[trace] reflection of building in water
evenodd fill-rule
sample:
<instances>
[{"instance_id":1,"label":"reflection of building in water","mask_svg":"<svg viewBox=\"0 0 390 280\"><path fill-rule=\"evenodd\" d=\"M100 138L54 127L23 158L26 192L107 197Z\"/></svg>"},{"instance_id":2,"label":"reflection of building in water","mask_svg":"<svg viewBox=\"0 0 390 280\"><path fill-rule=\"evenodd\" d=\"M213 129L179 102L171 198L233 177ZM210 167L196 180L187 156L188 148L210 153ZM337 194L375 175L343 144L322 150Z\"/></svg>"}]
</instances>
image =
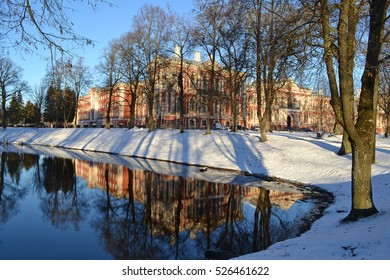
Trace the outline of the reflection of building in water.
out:
<instances>
[{"instance_id":1,"label":"reflection of building in water","mask_svg":"<svg viewBox=\"0 0 390 280\"><path fill-rule=\"evenodd\" d=\"M293 193L286 192L277 190L270 190L270 196L271 204L275 205L284 210L287 211L294 205L296 201L303 198L304 196L301 192ZM248 188L244 188L244 189L246 193L243 200L253 205L256 205L260 190L259 188L249 187Z\"/></svg>"},{"instance_id":2,"label":"reflection of building in water","mask_svg":"<svg viewBox=\"0 0 390 280\"><path fill-rule=\"evenodd\" d=\"M129 197L130 192L134 200L144 205L145 212L150 211L151 229L154 234L174 232L176 227L179 231L189 230L193 238L198 231L206 232L210 231L233 220L238 221L243 220L243 202L248 202L256 207L261 188L253 187L241 187L222 183L208 182L192 178L183 178L171 175L153 173L149 171L139 170L131 170L124 166L101 163L92 163L76 159L76 175L86 180L89 188L99 188L107 190L114 196L120 198ZM287 211L297 200L302 198L303 194L293 194L275 190L269 191L271 204Z\"/></svg>"},{"instance_id":3,"label":"reflection of building in water","mask_svg":"<svg viewBox=\"0 0 390 280\"><path fill-rule=\"evenodd\" d=\"M128 171L126 167L117 165L102 163L94 163L81 160L76 160L76 175L84 179L87 183L89 188L94 188L109 189L110 194L120 198L121 197L127 196L128 192L129 179L128 176Z\"/></svg>"}]
</instances>

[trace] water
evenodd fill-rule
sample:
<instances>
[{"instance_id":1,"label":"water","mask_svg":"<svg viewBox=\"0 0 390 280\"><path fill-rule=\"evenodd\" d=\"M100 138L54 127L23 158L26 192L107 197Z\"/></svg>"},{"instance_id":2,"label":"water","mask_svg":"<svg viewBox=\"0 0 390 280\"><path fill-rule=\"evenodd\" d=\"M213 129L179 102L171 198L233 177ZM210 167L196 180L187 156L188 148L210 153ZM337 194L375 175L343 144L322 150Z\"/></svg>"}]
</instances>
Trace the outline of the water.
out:
<instances>
[{"instance_id":1,"label":"water","mask_svg":"<svg viewBox=\"0 0 390 280\"><path fill-rule=\"evenodd\" d=\"M44 155L2 152L0 168L0 259L48 260L115 259L224 259L265 249L273 243L299 235L326 206L329 197L298 190L291 187L261 187L268 184L255 178L250 179L256 183L249 183L241 177L244 186L224 182L223 175L219 176L220 180L207 181L195 177L184 177L176 174L155 172L132 166Z\"/></svg>"}]
</instances>

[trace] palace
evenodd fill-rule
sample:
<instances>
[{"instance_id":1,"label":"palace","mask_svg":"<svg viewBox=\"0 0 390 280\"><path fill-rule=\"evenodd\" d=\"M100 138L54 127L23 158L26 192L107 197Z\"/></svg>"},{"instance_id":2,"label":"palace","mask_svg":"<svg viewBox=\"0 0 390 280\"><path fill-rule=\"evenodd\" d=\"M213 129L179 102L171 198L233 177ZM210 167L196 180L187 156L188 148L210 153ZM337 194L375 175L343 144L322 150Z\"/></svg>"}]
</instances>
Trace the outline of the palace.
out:
<instances>
[{"instance_id":1,"label":"palace","mask_svg":"<svg viewBox=\"0 0 390 280\"><path fill-rule=\"evenodd\" d=\"M291 79L289 79L282 85L278 85L276 90L275 99L272 107L271 126L271 130L283 130L287 129L302 130L324 131L331 132L333 129L335 122L334 114L330 104L330 97L324 96L322 92L315 92L311 89L300 87ZM250 87L246 90L248 97L248 103L247 101L248 110L247 114L248 122L250 126L258 125L257 113L257 106L256 93L254 87Z\"/></svg>"},{"instance_id":2,"label":"palace","mask_svg":"<svg viewBox=\"0 0 390 280\"><path fill-rule=\"evenodd\" d=\"M209 83L210 67L210 60L202 62L200 52L195 51L193 59L184 61L184 73L183 77L184 91L184 129L206 129L208 117L208 107L210 108L210 125L219 128L231 128L233 121L232 110L235 105L237 109L237 126L241 127L256 129L258 125L256 92L252 85L243 85L240 93L234 104L231 104L228 76L222 67L217 65L218 74L214 82L213 106L208 106L205 93L213 86ZM271 129L276 130L283 130L287 129L311 131L322 131L333 132L335 120L329 97L320 92L298 86L290 77L283 85L277 85L274 103L272 108ZM153 117L157 128L178 128L180 116L179 88L177 84L177 76L179 72L180 61L175 54L168 62L166 67L159 69L157 81ZM105 117L107 113L108 96L107 91L101 88L91 88L88 94L79 98L78 109L78 127L103 127L105 123ZM130 102L129 85L122 83L117 86L112 98L111 115L111 127L127 127L130 116ZM146 127L148 118L148 109L145 95L141 94L137 99L135 111L135 125L139 127ZM383 133L383 116L379 115L377 132Z\"/></svg>"}]
</instances>

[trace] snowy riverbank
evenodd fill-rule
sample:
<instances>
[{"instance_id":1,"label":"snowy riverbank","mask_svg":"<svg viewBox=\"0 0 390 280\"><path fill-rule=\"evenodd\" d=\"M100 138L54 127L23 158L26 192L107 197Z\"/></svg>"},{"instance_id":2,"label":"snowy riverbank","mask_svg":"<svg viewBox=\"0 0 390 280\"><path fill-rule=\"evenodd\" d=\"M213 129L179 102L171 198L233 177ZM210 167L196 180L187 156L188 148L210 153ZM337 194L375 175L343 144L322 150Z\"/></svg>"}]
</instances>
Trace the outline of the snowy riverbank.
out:
<instances>
[{"instance_id":1,"label":"snowy riverbank","mask_svg":"<svg viewBox=\"0 0 390 280\"><path fill-rule=\"evenodd\" d=\"M260 143L256 134L252 132L243 132L233 133L225 131L213 131L211 135L205 135L203 131L187 131L181 134L178 130L158 130L151 132L144 130L110 129L51 129L9 128L0 132L0 143L45 146L63 147L72 150L94 151L190 164L221 168L252 173L262 174L319 186L333 193L336 198L335 203L328 208L324 216L314 223L311 229L300 237L274 244L266 251L240 257L247 259L390 259L390 186L390 139L379 138L377 142L377 163L372 166L374 201L380 213L372 217L351 224L340 224L340 220L345 217L350 209L351 191L350 183L351 155L341 157L336 155L341 139L335 136L316 139L313 134L280 132L269 134L269 142Z\"/></svg>"}]
</instances>

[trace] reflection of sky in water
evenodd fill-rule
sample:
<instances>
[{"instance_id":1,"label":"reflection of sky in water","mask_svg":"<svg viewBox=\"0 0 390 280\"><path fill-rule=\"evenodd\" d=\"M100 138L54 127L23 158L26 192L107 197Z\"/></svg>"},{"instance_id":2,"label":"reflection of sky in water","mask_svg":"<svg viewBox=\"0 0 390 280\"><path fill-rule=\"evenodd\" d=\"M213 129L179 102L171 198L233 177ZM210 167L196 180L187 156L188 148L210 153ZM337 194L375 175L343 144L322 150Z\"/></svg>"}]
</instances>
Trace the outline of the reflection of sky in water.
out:
<instances>
[{"instance_id":1,"label":"reflection of sky in water","mask_svg":"<svg viewBox=\"0 0 390 280\"><path fill-rule=\"evenodd\" d=\"M28 188L27 195L18 202L19 206L18 214L0 227L0 259L101 259L111 259L110 254L105 251L100 244L93 230L88 223L80 223L80 228L76 230L73 226L68 226L66 230L62 229L58 229L52 225L50 221L44 218L40 206L39 194L33 190L31 182L31 177L34 170L30 170L22 173L21 180L19 185ZM5 181L12 182L8 175Z\"/></svg>"},{"instance_id":2,"label":"reflection of sky in water","mask_svg":"<svg viewBox=\"0 0 390 280\"><path fill-rule=\"evenodd\" d=\"M110 181L121 176L126 177L127 173L109 174L116 170L122 170L122 166L111 166L104 170L105 164L98 165L86 162L82 165L90 173L88 177L78 174L75 161L61 159L58 163L53 161L44 161L45 157L39 156L40 184L37 183L37 166L32 166L28 170L20 169L18 185L8 173L4 173L5 189L12 185L15 188L24 189L25 193L22 197L14 200L13 212L5 222L0 224L0 259L106 259L131 257L145 259L149 258L164 259L203 259L206 250L234 250L229 255L234 256L245 253L250 253L252 233L253 229L256 197L250 197L241 201L242 196L248 192L236 186L231 188L225 184L211 184L218 192L209 194L214 200L208 207L206 202L207 184L200 180L192 179L185 183L188 197L183 196L180 217L180 225L169 224L177 219L177 184L181 182L178 178L167 175L160 175L152 180L153 184L161 183L158 189L152 187L148 196L146 183L141 181L142 186L133 188L144 193L135 193L133 208L129 201L129 196L119 199L105 192L105 181L100 177L106 174ZM273 242L294 236L297 231L296 227L305 215L312 210L312 203L289 203L287 209L272 206L269 230ZM42 187L45 178L58 180L54 189ZM233 209L235 219L226 224L226 209ZM233 245L227 249L223 242L231 236ZM229 190L235 191L233 198L241 200L229 202ZM150 173L143 171L133 171L135 177ZM123 194L124 186L115 185L116 191ZM45 170L60 173L53 175L44 174ZM90 178L101 186L91 186ZM165 188L171 196L163 197ZM207 206L211 214L207 223ZM132 221L131 216L132 211L137 214ZM148 202L152 210L148 212ZM74 175L76 179L67 180ZM212 232L207 233L208 226Z\"/></svg>"}]
</instances>

